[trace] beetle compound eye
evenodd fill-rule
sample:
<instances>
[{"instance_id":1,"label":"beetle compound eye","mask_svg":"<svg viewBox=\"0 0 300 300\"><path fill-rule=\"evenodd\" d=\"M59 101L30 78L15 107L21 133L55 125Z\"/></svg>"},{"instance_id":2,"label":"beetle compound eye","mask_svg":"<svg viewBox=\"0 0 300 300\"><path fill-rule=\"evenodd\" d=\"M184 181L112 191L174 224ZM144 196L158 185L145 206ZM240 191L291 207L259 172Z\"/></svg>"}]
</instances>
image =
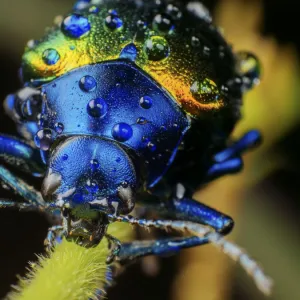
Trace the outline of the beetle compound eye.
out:
<instances>
[{"instance_id":1,"label":"beetle compound eye","mask_svg":"<svg viewBox=\"0 0 300 300\"><path fill-rule=\"evenodd\" d=\"M220 93L218 88L216 84L211 80L207 78L203 79L205 80L199 81L195 81L192 86L190 90L194 98L195 99L201 103L203 103L203 104L216 102L220 100Z\"/></svg>"}]
</instances>

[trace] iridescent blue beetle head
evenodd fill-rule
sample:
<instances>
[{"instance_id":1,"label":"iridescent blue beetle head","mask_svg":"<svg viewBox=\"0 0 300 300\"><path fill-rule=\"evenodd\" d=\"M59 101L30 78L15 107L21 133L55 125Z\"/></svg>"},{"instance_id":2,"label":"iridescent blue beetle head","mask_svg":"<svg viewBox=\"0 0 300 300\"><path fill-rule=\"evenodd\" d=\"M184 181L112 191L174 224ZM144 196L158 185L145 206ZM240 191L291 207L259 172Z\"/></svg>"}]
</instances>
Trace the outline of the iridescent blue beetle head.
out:
<instances>
[{"instance_id":1,"label":"iridescent blue beetle head","mask_svg":"<svg viewBox=\"0 0 300 300\"><path fill-rule=\"evenodd\" d=\"M66 139L59 143L51 155L48 164L48 170L43 183L42 192L45 199L54 203L59 206L74 207L87 204L103 207L103 210L113 213L129 213L133 208L133 203L134 194L138 185L136 177L135 168L129 156L123 149L113 142L107 141L100 138L88 136L74 136Z\"/></svg>"}]
</instances>

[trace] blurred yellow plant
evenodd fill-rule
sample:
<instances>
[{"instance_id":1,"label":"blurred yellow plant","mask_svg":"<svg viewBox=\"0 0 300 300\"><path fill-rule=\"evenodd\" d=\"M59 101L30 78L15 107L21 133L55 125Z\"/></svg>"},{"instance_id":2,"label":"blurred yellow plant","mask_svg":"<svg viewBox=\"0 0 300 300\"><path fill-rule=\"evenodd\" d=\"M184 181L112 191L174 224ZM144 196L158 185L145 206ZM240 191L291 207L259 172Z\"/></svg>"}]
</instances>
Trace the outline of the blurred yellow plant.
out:
<instances>
[{"instance_id":1,"label":"blurred yellow plant","mask_svg":"<svg viewBox=\"0 0 300 300\"><path fill-rule=\"evenodd\" d=\"M196 194L196 198L209 205L233 217L237 222L236 228L239 229L240 207L247 191L261 180L271 171L283 162L283 158L273 153L268 152L269 148L299 122L299 98L300 94L299 85L299 64L295 49L290 45L279 45L273 37L265 37L260 32L263 19L263 12L262 1L258 0L243 1L239 0L221 0L217 8L214 20L222 29L227 40L232 44L235 51L245 51L253 52L261 61L263 74L260 86L248 93L244 99L243 118L232 135L237 138L247 130L254 128L260 129L264 137L263 145L256 150L245 155L245 168L241 174L220 179L210 185ZM222 300L229 299L230 291L232 284L232 271L228 258L214 250L211 245L188 250L182 253L178 277L174 284L173 291L173 299L180 300L196 300L200 299L211 300ZM235 237L235 233L229 237Z\"/></svg>"}]
</instances>

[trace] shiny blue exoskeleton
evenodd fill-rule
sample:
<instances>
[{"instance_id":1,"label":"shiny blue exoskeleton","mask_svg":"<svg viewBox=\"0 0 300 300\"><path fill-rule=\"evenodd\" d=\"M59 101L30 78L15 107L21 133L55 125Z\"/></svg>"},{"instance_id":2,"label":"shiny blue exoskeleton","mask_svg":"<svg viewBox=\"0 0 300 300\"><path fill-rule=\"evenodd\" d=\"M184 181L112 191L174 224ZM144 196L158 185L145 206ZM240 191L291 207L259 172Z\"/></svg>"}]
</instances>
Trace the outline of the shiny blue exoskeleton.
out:
<instances>
[{"instance_id":1,"label":"shiny blue exoskeleton","mask_svg":"<svg viewBox=\"0 0 300 300\"><path fill-rule=\"evenodd\" d=\"M23 171L43 178L41 194L13 175L4 165L0 165L0 179L26 199L26 204L4 200L0 202L1 207L35 208L50 213L60 214L61 224L51 227L46 240L49 248L63 236L76 239L79 244L89 246L99 243L105 235L115 246L107 262L116 259L124 263L130 260L152 254L161 255L177 252L181 249L205 244L211 241L207 236L171 237L163 240L122 244L106 233L107 226L114 221L127 222L145 227L184 229L196 223L207 225L222 235L229 233L233 226L233 219L191 198L196 188L221 176L241 171L243 163L241 157L243 152L257 145L261 138L259 132L255 130L248 132L238 141L228 143L229 136L240 116L240 99L245 85L232 66L226 71L217 61L215 68L223 81L224 98L228 99L228 104L221 113L207 114L195 119L186 112L169 92L148 74L136 65L137 49L133 43L124 47L120 54L119 59L78 67L57 78L46 82L35 80L26 83L23 89L14 95L8 96L5 102L5 110L17 124L18 132L24 140L0 134L0 160L5 164L19 167ZM78 28L70 25L72 17L68 17L62 24L64 31L78 38L89 30L88 24L76 21ZM168 218L175 221L135 219L127 215L135 209L137 203L147 212L154 212L161 218ZM49 66L55 64L59 59L57 52L50 50L42 57ZM210 41L218 50L224 43L215 32ZM230 63L234 64L229 46L223 54ZM119 26L121 21L117 20L113 26Z\"/></svg>"}]
</instances>

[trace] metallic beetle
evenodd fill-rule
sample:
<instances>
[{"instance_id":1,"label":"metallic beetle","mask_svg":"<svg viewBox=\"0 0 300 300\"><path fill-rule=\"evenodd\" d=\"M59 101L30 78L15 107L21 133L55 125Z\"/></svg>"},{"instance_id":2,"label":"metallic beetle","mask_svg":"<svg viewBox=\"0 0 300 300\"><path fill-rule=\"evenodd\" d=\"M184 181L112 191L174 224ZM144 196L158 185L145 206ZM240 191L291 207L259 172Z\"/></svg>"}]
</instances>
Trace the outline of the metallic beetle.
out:
<instances>
[{"instance_id":1,"label":"metallic beetle","mask_svg":"<svg viewBox=\"0 0 300 300\"><path fill-rule=\"evenodd\" d=\"M0 169L0 178L28 201L20 204L5 200L0 205L37 208L60 216L60 223L49 229L47 244L50 248L58 237L76 238L77 243L87 246L98 244L105 235L115 246L108 261L118 260L122 262L147 255L172 253L184 248L207 244L210 240L205 236L171 237L163 240L122 244L106 233L107 226L114 221L130 222L142 226L155 226L159 228L186 226L191 223L208 225L220 234L228 234L234 225L231 218L192 199L193 192L201 186L221 176L240 171L242 167L241 155L243 151L253 147L260 141L260 134L254 130L247 133L240 140L233 142L228 138L240 118L243 93L259 82L260 66L255 56L246 52L234 53L212 21L207 9L199 2L183 3L179 1L85 0L76 3L71 13L63 18L56 18L56 23L41 40L29 42L23 56L20 74L24 87L18 93L8 96L4 104L6 112L16 123L21 139L0 134L0 160L6 164L17 166L25 172L43 178L42 196L8 171L3 165ZM152 222L128 216L134 209L137 203L145 212L154 211L161 219Z\"/></svg>"}]
</instances>

